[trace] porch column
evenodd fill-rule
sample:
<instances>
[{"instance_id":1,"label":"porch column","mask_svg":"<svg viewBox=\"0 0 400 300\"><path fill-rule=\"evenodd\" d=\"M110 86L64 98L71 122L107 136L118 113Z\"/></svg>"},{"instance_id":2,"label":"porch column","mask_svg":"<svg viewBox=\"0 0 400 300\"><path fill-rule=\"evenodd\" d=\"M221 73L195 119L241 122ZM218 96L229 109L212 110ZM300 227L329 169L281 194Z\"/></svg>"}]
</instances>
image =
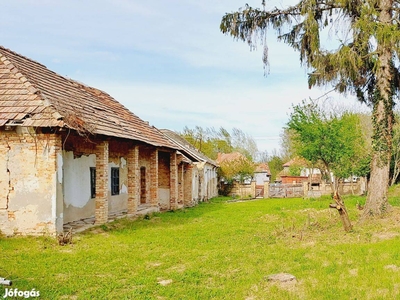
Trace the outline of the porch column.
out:
<instances>
[{"instance_id":1,"label":"porch column","mask_svg":"<svg viewBox=\"0 0 400 300\"><path fill-rule=\"evenodd\" d=\"M176 151L172 153L170 153L170 207L173 211L174 210L178 208L177 200L178 196L178 175L177 156Z\"/></svg>"},{"instance_id":2,"label":"porch column","mask_svg":"<svg viewBox=\"0 0 400 300\"><path fill-rule=\"evenodd\" d=\"M64 216L64 204L63 187L62 170L63 160L62 143L61 136L54 135L55 142L54 147L54 157L56 165L56 168L55 168L57 176L56 187L56 205L55 209L56 223L56 232L63 232Z\"/></svg>"},{"instance_id":3,"label":"porch column","mask_svg":"<svg viewBox=\"0 0 400 300\"><path fill-rule=\"evenodd\" d=\"M137 207L139 202L140 196L140 184L139 161L139 145L129 149L128 156L128 210L128 214L135 214L137 211Z\"/></svg>"},{"instance_id":4,"label":"porch column","mask_svg":"<svg viewBox=\"0 0 400 300\"><path fill-rule=\"evenodd\" d=\"M192 186L194 178L193 177L193 166L191 165L187 165L184 172L184 207L188 207L192 206L192 197L193 199L192 190Z\"/></svg>"},{"instance_id":5,"label":"porch column","mask_svg":"<svg viewBox=\"0 0 400 300\"><path fill-rule=\"evenodd\" d=\"M96 145L95 154L96 152L96 187L95 210L95 224L105 224L108 220L108 170L109 156L109 145L108 141L104 141Z\"/></svg>"},{"instance_id":6,"label":"porch column","mask_svg":"<svg viewBox=\"0 0 400 300\"><path fill-rule=\"evenodd\" d=\"M184 169L185 171L184 165L186 164L182 163L181 164L179 168L179 172L178 177L179 175L178 188L179 190L178 203L183 205L184 203L184 187L185 183L184 176Z\"/></svg>"},{"instance_id":7,"label":"porch column","mask_svg":"<svg viewBox=\"0 0 400 300\"><path fill-rule=\"evenodd\" d=\"M150 158L150 203L152 207L158 207L158 155L158 149L156 149L151 153Z\"/></svg>"}]
</instances>

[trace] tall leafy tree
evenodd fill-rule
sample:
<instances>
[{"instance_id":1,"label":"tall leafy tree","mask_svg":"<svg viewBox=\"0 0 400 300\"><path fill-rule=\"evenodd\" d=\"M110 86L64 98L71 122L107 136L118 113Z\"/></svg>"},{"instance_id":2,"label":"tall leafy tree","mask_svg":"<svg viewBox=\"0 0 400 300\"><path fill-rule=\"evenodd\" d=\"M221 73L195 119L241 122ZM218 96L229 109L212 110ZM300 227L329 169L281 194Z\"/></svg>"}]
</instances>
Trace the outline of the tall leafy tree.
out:
<instances>
[{"instance_id":1,"label":"tall leafy tree","mask_svg":"<svg viewBox=\"0 0 400 300\"><path fill-rule=\"evenodd\" d=\"M294 138L296 147L296 152L301 156L313 163L322 162L328 174L334 173L335 180L331 183L336 203L335 208L337 208L342 218L345 230L351 230L351 225L344 204L338 192L338 179L350 177L357 169L361 169L366 155L364 146L365 142L361 132L360 120L358 116L352 113L344 112L340 115L324 112L315 102L304 102L293 107L293 112L288 123L288 128L295 132Z\"/></svg>"},{"instance_id":2,"label":"tall leafy tree","mask_svg":"<svg viewBox=\"0 0 400 300\"><path fill-rule=\"evenodd\" d=\"M399 28L400 10L400 2L396 0L300 0L297 4L283 9L275 8L267 11L264 0L262 9L253 8L248 5L236 12L226 14L222 19L220 26L221 31L247 43L252 47L259 42L264 43L263 61L268 64L268 49L264 39L270 27L278 33L278 39L300 52L300 63L310 70L308 82L310 87L330 85L339 93L350 93L356 95L358 99L372 107L373 123L373 148L371 164L371 174L368 195L363 217L384 214L389 207L387 196L392 143L393 111L394 102L399 89L399 69L396 65L400 52L400 32ZM338 46L334 49L324 48L321 42L323 29L335 29Z\"/></svg>"},{"instance_id":3,"label":"tall leafy tree","mask_svg":"<svg viewBox=\"0 0 400 300\"><path fill-rule=\"evenodd\" d=\"M352 175L365 175L358 172L365 166L364 158L369 156L365 146L365 140L361 132L361 126L359 116L355 114L345 111L340 114L332 112L327 113L313 101L309 102L303 101L302 103L293 107L293 111L288 122L287 127L295 133L293 137L295 144L295 149L296 153L314 164L321 162L328 173L333 173L336 178L346 178ZM333 186L334 190L337 187Z\"/></svg>"},{"instance_id":4,"label":"tall leafy tree","mask_svg":"<svg viewBox=\"0 0 400 300\"><path fill-rule=\"evenodd\" d=\"M213 159L217 158L218 153L224 153L239 152L252 161L254 160L258 152L257 146L254 138L250 135L237 128L233 128L231 133L221 126L218 131L214 127L204 128L200 126L190 129L186 125L180 135L201 152Z\"/></svg>"},{"instance_id":5,"label":"tall leafy tree","mask_svg":"<svg viewBox=\"0 0 400 300\"><path fill-rule=\"evenodd\" d=\"M270 169L271 175L271 180L273 183L276 179L278 174L283 170L283 166L284 162L283 161L279 155L275 153L276 154L272 154L268 160L268 165Z\"/></svg>"}]
</instances>

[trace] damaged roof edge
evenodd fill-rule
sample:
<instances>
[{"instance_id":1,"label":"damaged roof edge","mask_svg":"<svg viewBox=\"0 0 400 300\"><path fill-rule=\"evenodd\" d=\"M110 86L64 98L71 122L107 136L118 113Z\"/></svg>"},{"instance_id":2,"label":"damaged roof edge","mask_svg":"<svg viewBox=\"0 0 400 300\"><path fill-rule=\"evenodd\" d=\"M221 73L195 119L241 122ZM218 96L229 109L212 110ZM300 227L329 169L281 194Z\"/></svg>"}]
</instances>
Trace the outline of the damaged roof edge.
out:
<instances>
[{"instance_id":1,"label":"damaged roof edge","mask_svg":"<svg viewBox=\"0 0 400 300\"><path fill-rule=\"evenodd\" d=\"M0 46L0 70L2 75L0 79L0 127L8 123L21 126L46 127L68 127L82 133L120 138L142 142L149 145L177 150L176 145L166 138L163 134L140 118L106 92L60 75L37 62L4 47Z\"/></svg>"}]
</instances>

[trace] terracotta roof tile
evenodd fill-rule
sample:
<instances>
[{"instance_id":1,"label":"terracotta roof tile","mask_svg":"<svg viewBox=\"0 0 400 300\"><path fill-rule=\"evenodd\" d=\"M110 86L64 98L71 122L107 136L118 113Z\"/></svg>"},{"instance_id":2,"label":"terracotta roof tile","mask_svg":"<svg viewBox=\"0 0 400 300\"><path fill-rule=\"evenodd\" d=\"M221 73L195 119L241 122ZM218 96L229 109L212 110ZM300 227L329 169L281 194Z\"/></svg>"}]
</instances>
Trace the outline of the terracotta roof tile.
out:
<instances>
[{"instance_id":1,"label":"terracotta roof tile","mask_svg":"<svg viewBox=\"0 0 400 300\"><path fill-rule=\"evenodd\" d=\"M258 165L257 164L255 172L265 172L270 175L271 175L270 168L269 170L269 165L266 163L262 163Z\"/></svg>"},{"instance_id":2,"label":"terracotta roof tile","mask_svg":"<svg viewBox=\"0 0 400 300\"><path fill-rule=\"evenodd\" d=\"M291 165L302 166L307 166L308 164L306 160L304 158L300 157L295 157L293 158L289 161L284 164L283 163L283 167L290 167Z\"/></svg>"},{"instance_id":3,"label":"terracotta roof tile","mask_svg":"<svg viewBox=\"0 0 400 300\"><path fill-rule=\"evenodd\" d=\"M80 131L141 141L152 145L171 148L176 147L164 135L131 112L107 93L59 75L48 69L43 65L0 46L0 126L12 121L24 119L22 126L65 126Z\"/></svg>"}]
</instances>

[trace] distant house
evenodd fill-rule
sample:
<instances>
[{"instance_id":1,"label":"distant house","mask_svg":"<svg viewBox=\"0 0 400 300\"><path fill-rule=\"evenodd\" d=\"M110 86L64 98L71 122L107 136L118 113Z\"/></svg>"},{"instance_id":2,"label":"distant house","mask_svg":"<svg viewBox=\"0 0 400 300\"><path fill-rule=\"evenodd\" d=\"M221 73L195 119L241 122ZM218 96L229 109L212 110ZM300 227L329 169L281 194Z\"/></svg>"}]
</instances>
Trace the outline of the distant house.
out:
<instances>
[{"instance_id":1,"label":"distant house","mask_svg":"<svg viewBox=\"0 0 400 300\"><path fill-rule=\"evenodd\" d=\"M189 159L191 164L193 164L194 168L192 168L192 186L191 197L193 206L199 201L203 201L218 196L217 179L217 174L218 164L197 150L178 134L170 130L164 129L159 130L174 144L181 149L185 149L185 156Z\"/></svg>"},{"instance_id":2,"label":"distant house","mask_svg":"<svg viewBox=\"0 0 400 300\"><path fill-rule=\"evenodd\" d=\"M262 163L257 165L254 174L254 180L256 181L256 185L264 185L265 182L269 182L271 177L271 173L269 167L267 163Z\"/></svg>"},{"instance_id":3,"label":"distant house","mask_svg":"<svg viewBox=\"0 0 400 300\"><path fill-rule=\"evenodd\" d=\"M283 184L288 183L300 183L308 181L311 179L312 183L317 184L321 183L321 173L320 169L310 167L310 163L302 157L295 157L283 165L283 169L278 175L278 180L282 182Z\"/></svg>"},{"instance_id":4,"label":"distant house","mask_svg":"<svg viewBox=\"0 0 400 300\"><path fill-rule=\"evenodd\" d=\"M271 174L269 167L267 163L262 163L257 165L254 174L254 180L256 185L255 189L256 195L254 196L261 198L265 197L265 188L266 184L270 182Z\"/></svg>"},{"instance_id":5,"label":"distant house","mask_svg":"<svg viewBox=\"0 0 400 300\"><path fill-rule=\"evenodd\" d=\"M192 202L192 179L188 172L191 168L191 161L186 158L186 150L171 141L162 133L135 115L106 93L59 75L37 62L0 46L0 231L6 235L19 234L54 234L63 230L63 226L68 223L87 219L96 224L103 224L112 216L119 213L134 215L138 213L180 208Z\"/></svg>"},{"instance_id":6,"label":"distant house","mask_svg":"<svg viewBox=\"0 0 400 300\"><path fill-rule=\"evenodd\" d=\"M220 178L220 190L229 195L238 195L241 197L250 197L254 198L256 196L254 176L254 172L248 175L243 178L239 178L239 176L234 176L233 186L224 178ZM233 170L242 168L240 166L252 165L253 163L247 159L244 155L238 152L233 152L231 153L218 153L217 162L221 167L228 166Z\"/></svg>"}]
</instances>

